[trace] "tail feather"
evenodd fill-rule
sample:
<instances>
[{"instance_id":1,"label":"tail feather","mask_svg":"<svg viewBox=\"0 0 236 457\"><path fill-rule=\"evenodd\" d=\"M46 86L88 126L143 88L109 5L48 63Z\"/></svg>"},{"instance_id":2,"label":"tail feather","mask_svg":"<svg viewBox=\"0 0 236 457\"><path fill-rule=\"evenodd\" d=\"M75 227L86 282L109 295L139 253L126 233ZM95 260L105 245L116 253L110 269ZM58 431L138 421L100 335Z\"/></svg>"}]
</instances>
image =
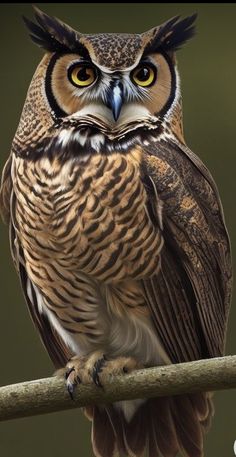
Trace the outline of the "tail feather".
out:
<instances>
[{"instance_id":1,"label":"tail feather","mask_svg":"<svg viewBox=\"0 0 236 457\"><path fill-rule=\"evenodd\" d=\"M113 457L115 452L116 444L116 439L114 431L108 414L105 408L101 410L94 406L93 411L92 434L92 439L94 454L98 457Z\"/></svg>"},{"instance_id":2,"label":"tail feather","mask_svg":"<svg viewBox=\"0 0 236 457\"><path fill-rule=\"evenodd\" d=\"M127 454L127 450L125 442L124 433L124 419L123 415L118 413L112 404L111 406L107 407L106 410L110 420L115 435L116 443L116 447L118 451L117 456L122 457Z\"/></svg>"},{"instance_id":3,"label":"tail feather","mask_svg":"<svg viewBox=\"0 0 236 457\"><path fill-rule=\"evenodd\" d=\"M202 427L205 432L205 433L209 431L210 428L212 423L212 419L214 415L215 411L214 404L212 398L213 394L211 393L209 393L207 397L206 395L206 401L207 405L205 417L202 417L201 422Z\"/></svg>"},{"instance_id":4,"label":"tail feather","mask_svg":"<svg viewBox=\"0 0 236 457\"><path fill-rule=\"evenodd\" d=\"M166 457L175 457L177 453L179 448L174 425L173 420L171 413L170 408L171 399L167 398L158 398L160 399L149 400L149 409L148 413L149 415L150 429L150 434L149 443L152 443L153 451L149 451L150 453L150 457L158 455L158 452Z\"/></svg>"},{"instance_id":5,"label":"tail feather","mask_svg":"<svg viewBox=\"0 0 236 457\"><path fill-rule=\"evenodd\" d=\"M214 410L210 394L205 393L181 396L150 399L145 402L137 409L131 420L127 420L122 410L113 405L103 407L93 407L93 414L89 411L93 416L92 439L94 453L96 457L142 457L146 455L149 457L176 457L179 451L183 457L203 457L203 434L208 429Z\"/></svg>"},{"instance_id":6,"label":"tail feather","mask_svg":"<svg viewBox=\"0 0 236 457\"><path fill-rule=\"evenodd\" d=\"M145 413L145 407L141 406L136 412L132 420L128 423L123 419L123 427L125 443L127 452L129 456L140 457L142 456L144 452L146 447L147 433L147 421Z\"/></svg>"},{"instance_id":7,"label":"tail feather","mask_svg":"<svg viewBox=\"0 0 236 457\"><path fill-rule=\"evenodd\" d=\"M210 418L211 420L213 413L214 415L214 408L212 400L212 395L214 394L209 393L204 395L200 393L199 394L197 393L198 394L193 394L189 397L195 410L196 410L197 416L200 422L202 423L206 420Z\"/></svg>"},{"instance_id":8,"label":"tail feather","mask_svg":"<svg viewBox=\"0 0 236 457\"><path fill-rule=\"evenodd\" d=\"M196 411L191 402L189 397L185 396L186 397L176 397L173 401L173 405L172 412L176 433L178 439L179 447L185 457L203 457L203 436L201 426L199 420L198 422Z\"/></svg>"}]
</instances>

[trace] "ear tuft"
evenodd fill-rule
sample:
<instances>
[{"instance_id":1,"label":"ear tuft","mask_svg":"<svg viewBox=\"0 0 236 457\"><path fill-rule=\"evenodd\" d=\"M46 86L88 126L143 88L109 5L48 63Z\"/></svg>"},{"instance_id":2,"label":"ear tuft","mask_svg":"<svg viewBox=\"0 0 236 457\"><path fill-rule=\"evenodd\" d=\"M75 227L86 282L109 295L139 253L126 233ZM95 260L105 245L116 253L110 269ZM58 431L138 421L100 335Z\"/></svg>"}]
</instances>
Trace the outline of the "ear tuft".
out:
<instances>
[{"instance_id":1,"label":"ear tuft","mask_svg":"<svg viewBox=\"0 0 236 457\"><path fill-rule=\"evenodd\" d=\"M30 37L34 43L46 50L46 51L53 52L65 53L70 52L78 52L84 56L88 54L86 48L79 42L81 35L73 29L66 24L62 22L58 19L54 17L49 16L34 6L35 16L36 22L33 22L27 18L23 16L24 23L30 32Z\"/></svg>"},{"instance_id":2,"label":"ear tuft","mask_svg":"<svg viewBox=\"0 0 236 457\"><path fill-rule=\"evenodd\" d=\"M193 15L180 20L180 16L176 16L155 29L153 29L153 36L151 40L147 45L145 49L145 54L153 52L162 51L166 52L178 50L181 46L191 38L192 38L195 32L195 27L194 23L197 17L197 13L193 14Z\"/></svg>"}]
</instances>

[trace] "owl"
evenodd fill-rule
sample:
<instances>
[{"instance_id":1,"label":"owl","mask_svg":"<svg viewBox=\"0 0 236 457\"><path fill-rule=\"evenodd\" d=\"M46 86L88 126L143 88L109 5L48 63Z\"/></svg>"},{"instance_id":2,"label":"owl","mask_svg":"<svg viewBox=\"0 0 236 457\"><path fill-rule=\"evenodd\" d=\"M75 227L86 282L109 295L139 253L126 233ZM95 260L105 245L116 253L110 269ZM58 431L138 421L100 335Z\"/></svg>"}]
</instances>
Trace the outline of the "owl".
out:
<instances>
[{"instance_id":1,"label":"owl","mask_svg":"<svg viewBox=\"0 0 236 457\"><path fill-rule=\"evenodd\" d=\"M183 19L176 17L142 34L82 34L60 21L36 9L35 22L25 19L32 40L46 51L32 79L10 154L3 171L1 186L1 214L9 226L11 251L31 317L56 368L64 375L69 393L80 383L94 383L98 389L105 385L107 380L139 368L178 363L224 355L224 350L232 280L230 246L220 199L215 182L201 160L186 146L183 134L180 82L176 64L176 50L193 35L196 15ZM213 414L212 393L198 393L173 397L121 401L100 406L88 406L83 410L92 423L92 443L95 457L127 456L174 457L179 453L186 457L203 457L203 434L208 430Z\"/></svg>"}]
</instances>

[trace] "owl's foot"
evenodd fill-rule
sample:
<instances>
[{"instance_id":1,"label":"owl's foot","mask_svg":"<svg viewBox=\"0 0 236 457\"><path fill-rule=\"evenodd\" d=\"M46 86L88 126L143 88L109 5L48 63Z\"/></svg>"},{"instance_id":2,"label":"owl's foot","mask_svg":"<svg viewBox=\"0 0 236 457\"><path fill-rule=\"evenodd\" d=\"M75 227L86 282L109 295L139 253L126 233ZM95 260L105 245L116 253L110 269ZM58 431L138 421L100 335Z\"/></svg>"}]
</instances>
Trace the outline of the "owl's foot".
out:
<instances>
[{"instance_id":1,"label":"owl's foot","mask_svg":"<svg viewBox=\"0 0 236 457\"><path fill-rule=\"evenodd\" d=\"M115 376L125 374L142 367L133 357L120 357L113 359L109 358L100 351L98 351L87 357L73 357L68 363L66 367L66 372L65 374L67 387L68 391L72 398L75 386L80 383L87 384L94 384L98 387L102 387L105 382Z\"/></svg>"}]
</instances>

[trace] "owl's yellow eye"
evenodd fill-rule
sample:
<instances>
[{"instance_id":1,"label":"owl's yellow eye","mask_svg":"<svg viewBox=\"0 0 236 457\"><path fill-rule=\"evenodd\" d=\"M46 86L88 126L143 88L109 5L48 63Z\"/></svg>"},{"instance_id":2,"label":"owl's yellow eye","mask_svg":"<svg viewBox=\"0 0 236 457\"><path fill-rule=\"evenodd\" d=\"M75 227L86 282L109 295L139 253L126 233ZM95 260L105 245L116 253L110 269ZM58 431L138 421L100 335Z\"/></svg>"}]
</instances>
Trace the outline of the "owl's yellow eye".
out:
<instances>
[{"instance_id":1,"label":"owl's yellow eye","mask_svg":"<svg viewBox=\"0 0 236 457\"><path fill-rule=\"evenodd\" d=\"M143 87L147 87L153 84L156 79L156 70L154 66L148 65L140 65L136 69L135 68L131 74L131 78L134 83L139 86Z\"/></svg>"},{"instance_id":2,"label":"owl's yellow eye","mask_svg":"<svg viewBox=\"0 0 236 457\"><path fill-rule=\"evenodd\" d=\"M88 86L92 84L95 80L97 76L96 72L93 66L76 64L69 69L68 74L69 79L74 86L83 88Z\"/></svg>"}]
</instances>

